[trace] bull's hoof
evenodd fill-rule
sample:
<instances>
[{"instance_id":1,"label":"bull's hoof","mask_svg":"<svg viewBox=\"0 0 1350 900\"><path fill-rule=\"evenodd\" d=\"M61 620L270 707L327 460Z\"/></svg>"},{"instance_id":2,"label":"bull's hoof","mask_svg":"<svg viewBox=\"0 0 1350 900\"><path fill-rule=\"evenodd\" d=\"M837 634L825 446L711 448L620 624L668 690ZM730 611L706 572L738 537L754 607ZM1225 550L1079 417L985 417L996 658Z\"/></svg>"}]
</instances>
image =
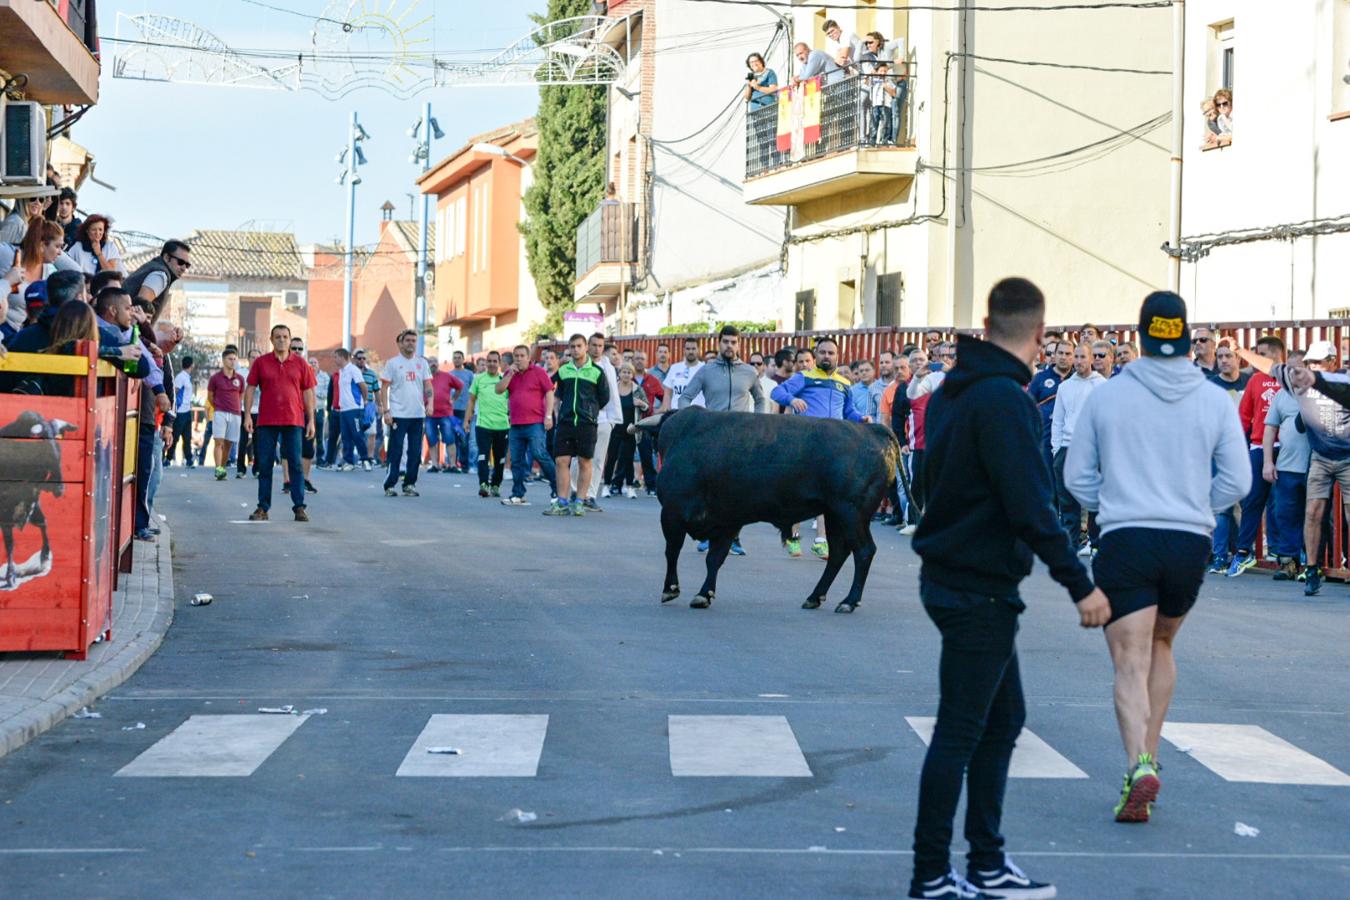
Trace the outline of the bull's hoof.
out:
<instances>
[{"instance_id":1,"label":"bull's hoof","mask_svg":"<svg viewBox=\"0 0 1350 900\"><path fill-rule=\"evenodd\" d=\"M856 608L856 604L852 604L845 601L841 601L834 610L836 614L850 614L854 612Z\"/></svg>"},{"instance_id":2,"label":"bull's hoof","mask_svg":"<svg viewBox=\"0 0 1350 900\"><path fill-rule=\"evenodd\" d=\"M680 593L679 587L676 585L667 590L662 593L660 600L661 603L667 603L679 597Z\"/></svg>"},{"instance_id":3,"label":"bull's hoof","mask_svg":"<svg viewBox=\"0 0 1350 900\"><path fill-rule=\"evenodd\" d=\"M803 602L801 609L813 610L819 608L822 604L824 597L819 598L809 598Z\"/></svg>"},{"instance_id":4,"label":"bull's hoof","mask_svg":"<svg viewBox=\"0 0 1350 900\"><path fill-rule=\"evenodd\" d=\"M714 598L714 594L710 592L707 594L697 594L690 603L690 607L696 609L705 609L710 607Z\"/></svg>"}]
</instances>

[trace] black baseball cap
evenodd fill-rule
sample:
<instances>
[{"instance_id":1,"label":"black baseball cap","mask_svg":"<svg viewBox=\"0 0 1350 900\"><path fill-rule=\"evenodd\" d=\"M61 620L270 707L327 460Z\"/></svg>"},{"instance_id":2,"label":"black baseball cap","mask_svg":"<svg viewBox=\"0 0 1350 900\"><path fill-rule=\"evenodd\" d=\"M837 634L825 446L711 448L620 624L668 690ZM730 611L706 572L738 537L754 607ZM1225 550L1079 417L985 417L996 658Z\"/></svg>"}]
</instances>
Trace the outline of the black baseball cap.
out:
<instances>
[{"instance_id":1,"label":"black baseball cap","mask_svg":"<svg viewBox=\"0 0 1350 900\"><path fill-rule=\"evenodd\" d=\"M1191 341L1185 301L1178 295L1169 291L1157 291L1148 295L1142 304L1139 322L1139 337L1143 351L1149 355L1171 358L1186 356L1191 350Z\"/></svg>"}]
</instances>

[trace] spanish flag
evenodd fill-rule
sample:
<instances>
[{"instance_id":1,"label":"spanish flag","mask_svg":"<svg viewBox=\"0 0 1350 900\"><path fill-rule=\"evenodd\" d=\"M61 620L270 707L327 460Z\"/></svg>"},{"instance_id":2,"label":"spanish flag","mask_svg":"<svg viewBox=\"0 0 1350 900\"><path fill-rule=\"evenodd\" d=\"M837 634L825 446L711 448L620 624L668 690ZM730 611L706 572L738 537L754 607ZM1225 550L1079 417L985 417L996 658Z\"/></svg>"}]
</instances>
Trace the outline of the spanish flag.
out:
<instances>
[{"instance_id":1,"label":"spanish flag","mask_svg":"<svg viewBox=\"0 0 1350 900\"><path fill-rule=\"evenodd\" d=\"M787 153L791 148L792 124L792 89L780 91L777 95L777 115L776 150L781 153Z\"/></svg>"},{"instance_id":2,"label":"spanish flag","mask_svg":"<svg viewBox=\"0 0 1350 900\"><path fill-rule=\"evenodd\" d=\"M821 136L821 112L822 106L821 83L820 77L816 77L804 82L801 87L805 91L802 116L802 127L803 143L812 144L818 142Z\"/></svg>"}]
</instances>

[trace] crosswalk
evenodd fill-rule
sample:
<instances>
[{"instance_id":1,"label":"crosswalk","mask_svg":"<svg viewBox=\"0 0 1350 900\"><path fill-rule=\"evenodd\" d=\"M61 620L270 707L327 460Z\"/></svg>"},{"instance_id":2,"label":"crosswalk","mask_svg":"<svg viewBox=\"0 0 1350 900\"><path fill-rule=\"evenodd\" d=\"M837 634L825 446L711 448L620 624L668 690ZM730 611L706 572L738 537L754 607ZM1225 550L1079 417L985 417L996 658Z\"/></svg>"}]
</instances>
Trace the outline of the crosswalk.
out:
<instances>
[{"instance_id":1,"label":"crosswalk","mask_svg":"<svg viewBox=\"0 0 1350 900\"><path fill-rule=\"evenodd\" d=\"M432 714L392 775L398 777L535 778L548 754L551 717L546 714ZM779 715L669 715L666 730L668 768L662 773L677 778L812 778L811 745L804 749L787 717ZM298 736L312 715L193 715L114 773L119 777L247 777L258 771L274 753ZM1169 760L1190 759L1227 782L1350 787L1350 776L1325 760L1254 724L1168 723L1162 736L1177 752ZM1033 732L1024 729L1014 752L1009 776L1016 779L1088 779L1089 773ZM906 717L917 750L930 742L935 720L930 717ZM599 745L589 752L603 755L607 748Z\"/></svg>"}]
</instances>

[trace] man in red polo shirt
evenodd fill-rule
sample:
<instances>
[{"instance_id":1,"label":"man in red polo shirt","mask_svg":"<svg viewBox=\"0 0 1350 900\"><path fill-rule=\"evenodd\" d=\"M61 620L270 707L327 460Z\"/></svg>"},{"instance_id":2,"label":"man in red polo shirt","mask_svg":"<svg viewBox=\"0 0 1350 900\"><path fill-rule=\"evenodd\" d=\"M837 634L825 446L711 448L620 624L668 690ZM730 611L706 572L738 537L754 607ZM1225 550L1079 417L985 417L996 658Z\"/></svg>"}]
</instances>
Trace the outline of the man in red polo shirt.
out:
<instances>
[{"instance_id":1,"label":"man in red polo shirt","mask_svg":"<svg viewBox=\"0 0 1350 900\"><path fill-rule=\"evenodd\" d=\"M249 368L243 406L244 410L251 410L254 393L261 389L256 426L251 413L246 411L243 416L244 429L252 434L258 462L258 507L249 517L254 521L268 521L272 495L272 480L278 449L292 472L302 472L301 452L303 440L313 440L315 428L315 395L316 377L302 355L290 353L291 332L287 326L279 324L271 328L270 339L274 352L258 358ZM291 479L290 492L296 521L307 522L304 479Z\"/></svg>"},{"instance_id":2,"label":"man in red polo shirt","mask_svg":"<svg viewBox=\"0 0 1350 900\"><path fill-rule=\"evenodd\" d=\"M553 492L556 496L556 470L546 444L545 434L553 425L555 390L551 378L543 368L530 362L530 349L525 345L517 345L513 351L513 361L495 387L496 393L508 392L509 433L508 438L513 481L511 495L500 502L505 506L530 506L526 497L526 477L529 471L528 458L537 461Z\"/></svg>"}]
</instances>

